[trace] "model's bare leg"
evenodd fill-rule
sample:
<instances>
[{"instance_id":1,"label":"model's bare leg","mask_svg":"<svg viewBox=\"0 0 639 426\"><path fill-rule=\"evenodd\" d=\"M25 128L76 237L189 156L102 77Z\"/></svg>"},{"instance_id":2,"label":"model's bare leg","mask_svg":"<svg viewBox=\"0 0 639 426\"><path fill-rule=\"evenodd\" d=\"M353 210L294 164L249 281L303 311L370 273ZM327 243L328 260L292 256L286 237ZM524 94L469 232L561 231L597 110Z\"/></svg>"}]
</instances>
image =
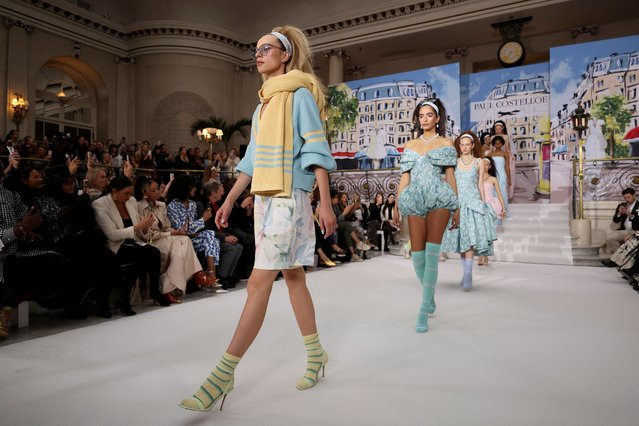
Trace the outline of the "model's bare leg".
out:
<instances>
[{"instance_id":1,"label":"model's bare leg","mask_svg":"<svg viewBox=\"0 0 639 426\"><path fill-rule=\"evenodd\" d=\"M196 411L210 411L222 397L222 407L226 396L234 388L234 370L244 354L256 337L263 323L274 280L278 271L254 269L248 282L247 288L248 296L233 338L226 352L222 356L219 362L197 391L191 398L183 399L179 406L183 408Z\"/></svg>"},{"instance_id":2,"label":"model's bare leg","mask_svg":"<svg viewBox=\"0 0 639 426\"><path fill-rule=\"evenodd\" d=\"M247 283L247 292L248 294L243 311L231 342L226 352L235 356L242 357L248 349L256 337L263 323L265 316L274 280L277 275L278 271L254 269Z\"/></svg>"},{"instance_id":3,"label":"model's bare leg","mask_svg":"<svg viewBox=\"0 0 639 426\"><path fill-rule=\"evenodd\" d=\"M282 270L284 278L288 287L290 300L305 346L307 354L307 359L306 372L298 381L296 387L300 390L304 390L312 387L316 385L318 380L319 371L322 370L328 361L328 354L322 349L317 331L313 301L306 285L305 273L302 267L294 269Z\"/></svg>"}]
</instances>

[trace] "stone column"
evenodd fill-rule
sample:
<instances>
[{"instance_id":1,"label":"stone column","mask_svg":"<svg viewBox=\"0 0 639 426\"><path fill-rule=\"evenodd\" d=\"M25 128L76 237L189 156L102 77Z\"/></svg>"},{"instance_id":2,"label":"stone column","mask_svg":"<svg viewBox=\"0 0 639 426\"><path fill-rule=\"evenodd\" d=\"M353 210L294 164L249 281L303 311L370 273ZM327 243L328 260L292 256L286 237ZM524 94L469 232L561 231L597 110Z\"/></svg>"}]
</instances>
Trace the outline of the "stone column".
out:
<instances>
[{"instance_id":1,"label":"stone column","mask_svg":"<svg viewBox=\"0 0 639 426\"><path fill-rule=\"evenodd\" d=\"M33 28L18 21L8 18L4 23L9 27L8 34L7 59L7 93L5 93L6 104L6 117L5 128L7 131L16 127L13 121L13 109L10 105L10 101L14 94L19 94L32 105L34 101L35 91L35 87L30 88L28 78L28 33L32 32ZM28 125L35 122L32 118L33 113L31 110L21 125L21 137L29 133L33 134L33 125Z\"/></svg>"},{"instance_id":2,"label":"stone column","mask_svg":"<svg viewBox=\"0 0 639 426\"><path fill-rule=\"evenodd\" d=\"M328 84L333 85L341 83L344 81L344 59L349 60L348 54L343 50L339 49L335 49L324 53L324 56L329 59L329 79Z\"/></svg>"}]
</instances>

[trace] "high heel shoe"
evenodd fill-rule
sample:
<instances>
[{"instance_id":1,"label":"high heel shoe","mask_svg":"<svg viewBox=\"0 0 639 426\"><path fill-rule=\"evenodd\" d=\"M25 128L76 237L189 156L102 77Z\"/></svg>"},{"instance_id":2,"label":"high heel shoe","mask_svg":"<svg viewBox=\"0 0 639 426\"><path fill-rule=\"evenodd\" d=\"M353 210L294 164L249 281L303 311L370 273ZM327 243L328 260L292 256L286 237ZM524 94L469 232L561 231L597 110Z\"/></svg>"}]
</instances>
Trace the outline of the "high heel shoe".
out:
<instances>
[{"instance_id":1,"label":"high heel shoe","mask_svg":"<svg viewBox=\"0 0 639 426\"><path fill-rule=\"evenodd\" d=\"M167 295L160 293L158 289L156 289L151 291L151 297L155 303L159 304L161 306L169 306L171 303L167 297Z\"/></svg>"},{"instance_id":2,"label":"high heel shoe","mask_svg":"<svg viewBox=\"0 0 639 426\"><path fill-rule=\"evenodd\" d=\"M222 400L220 407L220 411L222 411L225 400L227 396L234 388L234 378L231 379L226 389L223 389L221 394L211 403L209 405L205 405L198 397L183 399L179 405L182 408L189 410L203 412L207 412L212 410L220 399Z\"/></svg>"},{"instance_id":3,"label":"high heel shoe","mask_svg":"<svg viewBox=\"0 0 639 426\"><path fill-rule=\"evenodd\" d=\"M329 259L326 260L320 259L318 263L319 263L319 266L326 267L334 267L337 265Z\"/></svg>"},{"instance_id":4,"label":"high heel shoe","mask_svg":"<svg viewBox=\"0 0 639 426\"><path fill-rule=\"evenodd\" d=\"M178 298L174 295L171 293L165 293L164 296L170 303L174 304L178 304L182 302L182 300Z\"/></svg>"},{"instance_id":5,"label":"high heel shoe","mask_svg":"<svg viewBox=\"0 0 639 426\"><path fill-rule=\"evenodd\" d=\"M322 379L325 375L325 367L329 360L328 355L326 351L322 350L322 359L321 364L316 373L315 374L315 379L303 376L298 380L296 387L299 390L305 390L314 387L318 383L319 379L319 372L321 369L322 375ZM307 371L307 375L310 371L314 371L311 369Z\"/></svg>"},{"instance_id":6,"label":"high heel shoe","mask_svg":"<svg viewBox=\"0 0 639 426\"><path fill-rule=\"evenodd\" d=\"M207 285L207 276L205 272L203 271L199 271L195 273L193 277L195 282L198 287L203 287Z\"/></svg>"}]
</instances>

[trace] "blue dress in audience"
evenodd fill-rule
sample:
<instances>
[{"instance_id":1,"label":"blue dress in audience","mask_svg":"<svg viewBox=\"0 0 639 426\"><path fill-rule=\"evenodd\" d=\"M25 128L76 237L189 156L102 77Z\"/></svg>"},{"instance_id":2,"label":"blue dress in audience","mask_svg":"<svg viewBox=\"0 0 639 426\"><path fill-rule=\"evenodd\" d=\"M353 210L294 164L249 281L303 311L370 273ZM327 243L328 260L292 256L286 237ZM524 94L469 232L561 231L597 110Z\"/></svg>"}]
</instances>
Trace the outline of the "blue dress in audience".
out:
<instances>
[{"instance_id":1,"label":"blue dress in audience","mask_svg":"<svg viewBox=\"0 0 639 426\"><path fill-rule=\"evenodd\" d=\"M186 225L187 232L192 235L192 242L196 252L204 252L206 257L214 257L216 266L219 264L220 246L220 242L215 236L214 231L206 230L203 218L197 218L197 208L196 203L191 200L188 201L188 207L185 207L183 203L174 198L167 206L167 214L171 222L171 226L175 229L181 229Z\"/></svg>"}]
</instances>

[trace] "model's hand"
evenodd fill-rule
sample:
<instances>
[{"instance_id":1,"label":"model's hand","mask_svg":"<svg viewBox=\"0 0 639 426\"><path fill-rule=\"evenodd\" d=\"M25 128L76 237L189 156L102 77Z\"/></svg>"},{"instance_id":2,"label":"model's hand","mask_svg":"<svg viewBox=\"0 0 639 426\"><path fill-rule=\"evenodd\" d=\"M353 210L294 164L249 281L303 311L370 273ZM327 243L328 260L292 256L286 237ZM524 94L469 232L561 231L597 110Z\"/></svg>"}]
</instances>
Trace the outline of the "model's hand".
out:
<instances>
[{"instance_id":1,"label":"model's hand","mask_svg":"<svg viewBox=\"0 0 639 426\"><path fill-rule=\"evenodd\" d=\"M397 205L397 203L393 209L393 217L392 222L393 220L393 225L397 228L399 228L400 224L401 218Z\"/></svg>"},{"instance_id":2,"label":"model's hand","mask_svg":"<svg viewBox=\"0 0 639 426\"><path fill-rule=\"evenodd\" d=\"M452 218L450 231L451 230L456 229L459 227L460 221L460 211L458 208L454 213Z\"/></svg>"},{"instance_id":3,"label":"model's hand","mask_svg":"<svg viewBox=\"0 0 639 426\"><path fill-rule=\"evenodd\" d=\"M337 226L337 223L334 211L330 205L323 204L320 206L318 218L321 231L325 239L334 233Z\"/></svg>"},{"instance_id":4,"label":"model's hand","mask_svg":"<svg viewBox=\"0 0 639 426\"><path fill-rule=\"evenodd\" d=\"M222 205L218 210L215 217L215 223L218 229L220 229L228 227L228 218L232 210L232 205L225 201Z\"/></svg>"}]
</instances>

